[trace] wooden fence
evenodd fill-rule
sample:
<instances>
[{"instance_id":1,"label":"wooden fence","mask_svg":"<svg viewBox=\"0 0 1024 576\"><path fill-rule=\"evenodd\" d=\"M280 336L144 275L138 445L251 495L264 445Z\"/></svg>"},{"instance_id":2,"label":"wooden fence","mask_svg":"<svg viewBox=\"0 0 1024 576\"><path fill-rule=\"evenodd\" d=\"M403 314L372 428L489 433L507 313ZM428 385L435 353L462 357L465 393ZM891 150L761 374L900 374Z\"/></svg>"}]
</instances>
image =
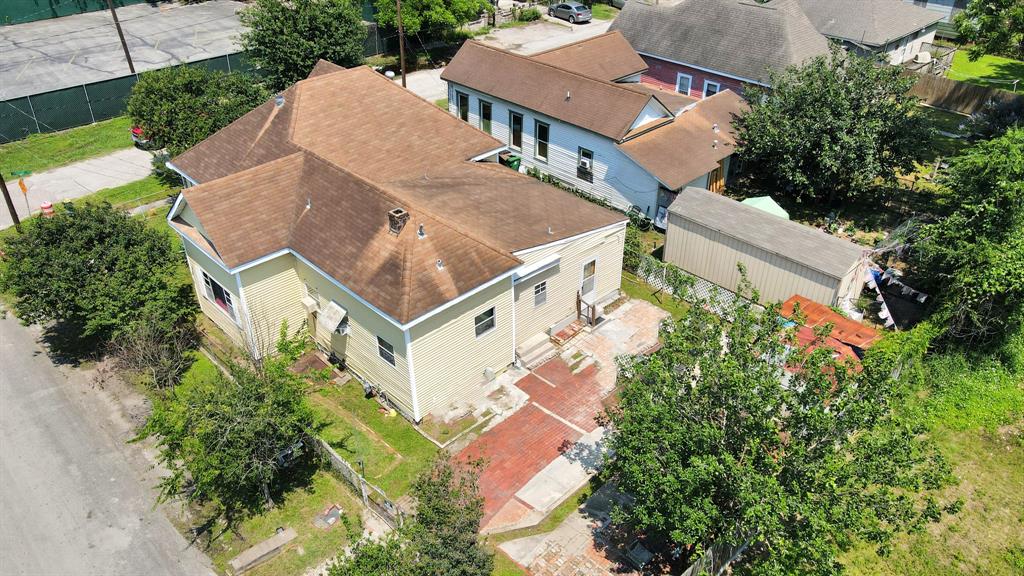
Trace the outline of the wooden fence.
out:
<instances>
[{"instance_id":1,"label":"wooden fence","mask_svg":"<svg viewBox=\"0 0 1024 576\"><path fill-rule=\"evenodd\" d=\"M986 102L992 100L1001 101L1024 100L1024 95L1015 93L1005 90L981 86L932 75L916 75L917 82L910 92L914 96L921 98L925 104L938 108L966 114L973 114L982 108Z\"/></svg>"}]
</instances>

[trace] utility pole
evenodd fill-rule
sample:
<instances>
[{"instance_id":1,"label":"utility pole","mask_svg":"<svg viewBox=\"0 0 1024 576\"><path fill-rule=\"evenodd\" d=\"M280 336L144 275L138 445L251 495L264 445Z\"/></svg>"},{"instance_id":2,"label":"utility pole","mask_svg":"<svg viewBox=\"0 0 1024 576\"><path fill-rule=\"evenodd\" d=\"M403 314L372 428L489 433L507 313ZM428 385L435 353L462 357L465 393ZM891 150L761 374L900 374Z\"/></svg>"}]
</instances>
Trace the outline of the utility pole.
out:
<instances>
[{"instance_id":1,"label":"utility pole","mask_svg":"<svg viewBox=\"0 0 1024 576\"><path fill-rule=\"evenodd\" d=\"M120 24L113 4L113 0L106 0L111 13L128 65L130 71L133 75L136 73L130 53Z\"/></svg>"},{"instance_id":2,"label":"utility pole","mask_svg":"<svg viewBox=\"0 0 1024 576\"><path fill-rule=\"evenodd\" d=\"M1 190L8 210L11 215L14 225L18 233L22 231L19 218L17 214L12 200L2 174L0 174L0 192Z\"/></svg>"},{"instance_id":3,"label":"utility pole","mask_svg":"<svg viewBox=\"0 0 1024 576\"><path fill-rule=\"evenodd\" d=\"M396 16L399 40L400 64L403 88L406 87L406 67L404 51L404 37L401 13L401 0L396 0Z\"/></svg>"}]
</instances>

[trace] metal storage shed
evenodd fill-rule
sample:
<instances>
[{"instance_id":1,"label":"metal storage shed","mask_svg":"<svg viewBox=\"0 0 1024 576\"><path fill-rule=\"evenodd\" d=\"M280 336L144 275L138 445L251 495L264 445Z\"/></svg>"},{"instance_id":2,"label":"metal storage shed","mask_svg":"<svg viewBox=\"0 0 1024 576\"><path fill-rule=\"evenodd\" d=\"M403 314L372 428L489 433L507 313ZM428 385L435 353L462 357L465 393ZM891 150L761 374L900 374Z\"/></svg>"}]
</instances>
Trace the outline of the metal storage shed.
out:
<instances>
[{"instance_id":1,"label":"metal storage shed","mask_svg":"<svg viewBox=\"0 0 1024 576\"><path fill-rule=\"evenodd\" d=\"M865 251L862 247L801 224L777 217L750 206L700 188L686 187L670 205L664 259L688 272L732 291L736 290L739 281L738 262L745 265L748 277L760 294L761 302L782 301L794 294L801 294L825 305L836 305L843 300L851 300L859 297L864 281Z\"/></svg>"}]
</instances>

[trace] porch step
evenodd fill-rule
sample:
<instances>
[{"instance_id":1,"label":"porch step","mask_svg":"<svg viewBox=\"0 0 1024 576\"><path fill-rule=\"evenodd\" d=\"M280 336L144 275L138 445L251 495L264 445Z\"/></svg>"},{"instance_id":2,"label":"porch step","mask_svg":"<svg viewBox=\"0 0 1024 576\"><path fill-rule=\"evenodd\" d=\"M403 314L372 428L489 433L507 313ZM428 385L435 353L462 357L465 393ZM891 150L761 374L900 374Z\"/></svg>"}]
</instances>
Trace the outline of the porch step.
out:
<instances>
[{"instance_id":1,"label":"porch step","mask_svg":"<svg viewBox=\"0 0 1024 576\"><path fill-rule=\"evenodd\" d=\"M551 340L558 346L562 346L582 331L587 324L581 320L576 320L551 337Z\"/></svg>"},{"instance_id":2,"label":"porch step","mask_svg":"<svg viewBox=\"0 0 1024 576\"><path fill-rule=\"evenodd\" d=\"M539 365L545 361L555 356L558 352L546 333L541 333L528 340L518 347L516 352L521 364L527 369L531 369Z\"/></svg>"}]
</instances>

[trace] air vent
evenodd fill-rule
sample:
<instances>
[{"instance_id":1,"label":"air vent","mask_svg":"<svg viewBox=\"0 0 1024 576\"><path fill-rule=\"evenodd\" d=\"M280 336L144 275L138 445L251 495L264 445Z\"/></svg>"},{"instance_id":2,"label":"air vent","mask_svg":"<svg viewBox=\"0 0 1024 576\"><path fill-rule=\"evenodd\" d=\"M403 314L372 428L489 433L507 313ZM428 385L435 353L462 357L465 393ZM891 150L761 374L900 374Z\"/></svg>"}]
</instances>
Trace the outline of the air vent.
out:
<instances>
[{"instance_id":1,"label":"air vent","mask_svg":"<svg viewBox=\"0 0 1024 576\"><path fill-rule=\"evenodd\" d=\"M400 234L409 218L409 213L405 210L401 208L396 208L389 211L388 215L389 221L389 229L391 233L396 235Z\"/></svg>"}]
</instances>

